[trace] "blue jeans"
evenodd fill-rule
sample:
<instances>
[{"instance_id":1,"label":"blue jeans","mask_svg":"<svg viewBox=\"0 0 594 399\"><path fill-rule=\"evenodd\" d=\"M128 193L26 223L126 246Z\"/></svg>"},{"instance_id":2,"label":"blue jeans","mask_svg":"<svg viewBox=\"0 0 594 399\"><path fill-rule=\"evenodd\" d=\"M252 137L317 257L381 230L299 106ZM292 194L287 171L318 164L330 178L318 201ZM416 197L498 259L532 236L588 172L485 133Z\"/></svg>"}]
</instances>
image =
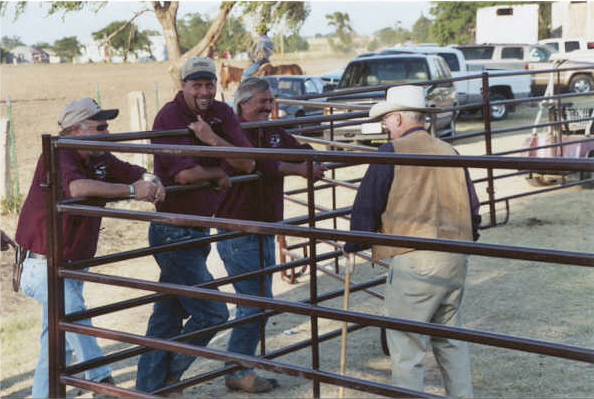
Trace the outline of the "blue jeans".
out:
<instances>
[{"instance_id":1,"label":"blue jeans","mask_svg":"<svg viewBox=\"0 0 594 399\"><path fill-rule=\"evenodd\" d=\"M242 81L245 80L250 77L259 70L261 66L267 63L269 63L269 60L264 60L260 61L255 61L246 68L242 75Z\"/></svg>"},{"instance_id":2,"label":"blue jeans","mask_svg":"<svg viewBox=\"0 0 594 399\"><path fill-rule=\"evenodd\" d=\"M24 263L21 281L21 288L26 295L34 299L42 305L43 309L42 331L40 336L41 350L34 377L32 396L36 398L45 398L49 396L49 362L48 339L48 294L47 271L47 260L27 258ZM104 355L102 350L99 346L95 337L86 335L66 332L65 336L66 340L66 364L71 363L73 351L76 355L78 361L85 362ZM64 279L65 314L86 310L83 294L83 281ZM85 379L97 382L112 375L112 369L106 365L85 371ZM78 322L83 325L92 326L90 319Z\"/></svg>"},{"instance_id":3,"label":"blue jeans","mask_svg":"<svg viewBox=\"0 0 594 399\"><path fill-rule=\"evenodd\" d=\"M172 338L178 335L192 332L226 322L229 316L226 303L186 297L173 297L155 303L147 328L146 336L167 339ZM207 269L206 262L210 249L210 244L156 254L154 256L161 270L159 282L170 283L191 286L212 281L213 277ZM177 381L197 357L160 350L154 350L141 355L138 365L136 389L146 392L151 392L164 386L170 381ZM149 241L151 246L155 246L208 236L208 230L180 227L152 222L149 229ZM187 342L197 346L206 346L215 334L211 333Z\"/></svg>"},{"instance_id":4,"label":"blue jeans","mask_svg":"<svg viewBox=\"0 0 594 399\"><path fill-rule=\"evenodd\" d=\"M227 271L230 276L260 270L259 243L262 239L263 259L264 267L270 267L275 265L275 248L273 235L248 235L218 242L217 249ZM260 321L256 321L236 327L232 330L227 349L230 352L254 356L260 339L260 326L266 323L266 319ZM264 290L261 294L261 278L254 278L233 283L234 288L237 293L272 298L272 275L268 275L263 278L264 282ZM260 309L238 305L236 313L236 318L246 317L260 312ZM219 233L224 233L224 230L219 230Z\"/></svg>"}]
</instances>

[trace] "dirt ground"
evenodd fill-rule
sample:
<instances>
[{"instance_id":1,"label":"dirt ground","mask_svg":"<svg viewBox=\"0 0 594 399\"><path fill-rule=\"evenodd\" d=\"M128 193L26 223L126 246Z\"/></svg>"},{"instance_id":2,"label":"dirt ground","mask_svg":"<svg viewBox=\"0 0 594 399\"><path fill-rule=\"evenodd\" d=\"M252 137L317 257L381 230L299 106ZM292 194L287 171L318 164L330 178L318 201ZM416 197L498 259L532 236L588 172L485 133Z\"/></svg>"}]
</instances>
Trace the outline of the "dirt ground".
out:
<instances>
[{"instance_id":1,"label":"dirt ground","mask_svg":"<svg viewBox=\"0 0 594 399\"><path fill-rule=\"evenodd\" d=\"M594 273L592 268L471 256L465 299L465 326L474 329L594 349ZM66 65L2 66L0 93L1 102L0 117L7 117L7 98L10 102L16 138L20 192L26 195L41 146L40 134L56 134L56 118L64 105L76 97L100 95L103 107L121 109L120 117L111 124L111 132L129 131L128 92L141 91L146 95L148 121L152 120L158 108L173 96L174 89L163 63L129 65ZM471 357L476 397L484 398L509 397L539 398L594 397L593 364L577 362L472 344ZM481 231L481 242L504 245L590 252L594 246L593 191L577 187L511 201L508 223ZM2 252L0 271L0 359L1 363L0 394L4 397L24 397L29 395L38 352L41 309L34 301L10 290L10 265L13 251ZM388 383L390 379L390 359L383 354L377 328L367 328L349 335L347 375ZM146 223L105 219L98 255L147 246L147 227ZM309 321L306 317L283 314L270 319L267 329L267 350L309 338ZM96 325L138 334L144 333L151 307L144 306L94 320ZM158 274L155 262L149 257L100 267L97 272L154 281ZM147 293L87 283L85 293L89 307L110 303L113 298L126 299ZM311 382L297 378L264 373L279 380L281 388L260 397L312 397ZM289 60L299 62L308 74L320 74L342 68L349 59L312 55ZM301 276L296 284L290 284L275 275L274 287L276 298L293 301L309 298L309 278ZM221 378L184 391L184 397L224 397L235 398L249 396L227 391ZM320 344L320 370L335 371L339 369L340 338ZM120 387L134 387L137 358L113 364L115 380ZM365 292L351 296L351 309L376 314L381 314L381 301ZM426 392L444 394L438 368L432 356L427 357ZM532 189L521 176L496 184L497 197ZM359 261L353 279L359 282L385 274L385 269ZM495 141L494 152L520 147L526 133L505 135ZM276 360L305 367L311 363L309 350L302 350ZM341 289L342 283L318 271L318 293ZM463 155L484 154L484 145L476 140L455 145ZM2 215L2 229L14 237L18 214ZM500 125L521 123L533 117L534 109L526 109ZM215 362L200 359L187 374L210 370L219 365ZM225 275L215 250L208 261L216 277ZM123 349L126 345L101 339L101 344L107 353ZM346 190L339 192L340 206L352 204L353 192ZM357 167L338 171L338 179L360 174L364 169ZM210 347L224 349L229 334L217 335ZM337 388L322 384L321 397L338 397ZM340 324L320 319L320 333L339 328ZM303 208L287 204L286 217L303 214ZM347 390L346 397L374 397L362 392ZM304 184L298 178L288 178L287 187L293 188ZM322 303L329 307L342 308L342 299ZM481 201L486 199L486 186L477 185ZM499 222L505 220L506 210L499 206L497 213ZM484 175L483 171L471 170L474 178ZM68 397L77 396L75 390L68 390ZM227 100L232 95L229 91L222 94ZM132 207L137 205L124 203L119 206Z\"/></svg>"}]
</instances>

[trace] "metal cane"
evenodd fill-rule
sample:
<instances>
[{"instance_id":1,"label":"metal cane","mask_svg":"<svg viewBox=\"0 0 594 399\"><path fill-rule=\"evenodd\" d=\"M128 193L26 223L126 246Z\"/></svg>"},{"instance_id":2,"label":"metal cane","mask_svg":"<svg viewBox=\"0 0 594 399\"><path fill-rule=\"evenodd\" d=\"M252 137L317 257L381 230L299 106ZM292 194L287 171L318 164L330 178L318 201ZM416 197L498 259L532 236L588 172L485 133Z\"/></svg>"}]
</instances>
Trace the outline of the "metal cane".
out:
<instances>
[{"instance_id":1,"label":"metal cane","mask_svg":"<svg viewBox=\"0 0 594 399\"><path fill-rule=\"evenodd\" d=\"M344 286L343 309L345 310L349 310L350 284L351 275L354 271L354 267L355 263L354 255L346 255L346 262ZM348 329L348 323L343 321L342 332L341 352L340 363L340 374L345 376L346 366L346 349ZM339 397L344 399L344 387L340 385L339 390Z\"/></svg>"}]
</instances>

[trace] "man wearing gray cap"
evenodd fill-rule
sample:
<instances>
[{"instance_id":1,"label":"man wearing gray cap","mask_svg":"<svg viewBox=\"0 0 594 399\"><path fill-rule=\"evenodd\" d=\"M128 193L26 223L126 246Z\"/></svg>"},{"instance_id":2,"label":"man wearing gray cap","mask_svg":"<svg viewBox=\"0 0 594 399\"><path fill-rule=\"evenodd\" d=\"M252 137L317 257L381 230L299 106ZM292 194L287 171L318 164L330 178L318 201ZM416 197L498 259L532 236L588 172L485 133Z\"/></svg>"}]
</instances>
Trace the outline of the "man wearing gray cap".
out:
<instances>
[{"instance_id":1,"label":"man wearing gray cap","mask_svg":"<svg viewBox=\"0 0 594 399\"><path fill-rule=\"evenodd\" d=\"M214 62L206 57L195 57L187 60L183 67L181 77L181 89L172 101L164 105L155 118L152 130L172 130L190 128L193 134L152 139L152 143L189 146L252 147L243 132L239 120L230 106L214 99L216 92L216 70ZM228 159L160 154L154 157L155 173L165 186L210 183L217 189L203 189L187 190L170 193L165 201L157 206L158 211L212 217L224 195L224 190L230 187L230 181L225 169L229 168L239 173L251 173L255 166L254 160L233 158ZM169 297L155 303L147 328L146 336L167 339L226 322L229 315L226 303L186 297ZM211 248L208 243L188 248L154 254L160 270L159 282L193 286L214 280L205 263ZM154 350L141 355L138 365L136 389L146 392L151 392L178 381L196 357L162 350ZM159 246L191 239L208 238L209 228L176 226L159 222L152 222L149 229L149 241L151 246ZM198 346L207 346L215 333L209 332L188 343Z\"/></svg>"},{"instance_id":2,"label":"man wearing gray cap","mask_svg":"<svg viewBox=\"0 0 594 399\"><path fill-rule=\"evenodd\" d=\"M45 174L43 158L39 157L32 184L20 214L15 239L24 253L20 286L24 293L42 304L43 310L40 356L35 370L32 397L49 397L47 258L48 241L46 234L45 196L42 187L45 183ZM62 189L66 198L85 197L97 197L106 199L129 198L155 203L164 200L165 188L157 181L144 181L146 169L121 161L108 152L92 152L84 150L61 150L59 154ZM92 98L82 98L67 105L59 115L60 136L77 137L109 133L107 120L118 116L118 109L103 110ZM92 258L95 254L99 237L101 218L75 215L64 215L62 220L63 234L63 259L73 261ZM84 362L104 355L94 336L66 332L66 363L70 362L73 351L79 361ZM83 281L64 279L65 313L85 311L86 307L83 295ZM114 383L109 366L101 366L85 372L86 379L97 382ZM91 325L91 320L83 320L80 324Z\"/></svg>"},{"instance_id":3,"label":"man wearing gray cap","mask_svg":"<svg viewBox=\"0 0 594 399\"><path fill-rule=\"evenodd\" d=\"M466 170L460 167L440 167L391 164L371 164L359 187L352 210L351 230L378 232L391 235L468 241L478 239L477 227L480 222L478 197ZM467 255L410 248L373 245L373 261L386 260L390 262L390 271L387 278L384 303L387 316L428 323L437 323L449 326L461 326L461 305L467 269ZM473 397L467 342L441 337L435 337L388 329L387 336L392 365L392 380L395 386L423 392L424 359L427 348L430 344L443 376L447 397ZM377 151L406 154L457 155L456 150L451 145L432 136L425 129L425 114L441 111L426 106L423 87L406 85L389 88L386 100L374 105L369 113L371 119L381 119L390 133L391 141L381 146ZM346 243L343 250L348 254L369 248L366 244Z\"/></svg>"}]
</instances>

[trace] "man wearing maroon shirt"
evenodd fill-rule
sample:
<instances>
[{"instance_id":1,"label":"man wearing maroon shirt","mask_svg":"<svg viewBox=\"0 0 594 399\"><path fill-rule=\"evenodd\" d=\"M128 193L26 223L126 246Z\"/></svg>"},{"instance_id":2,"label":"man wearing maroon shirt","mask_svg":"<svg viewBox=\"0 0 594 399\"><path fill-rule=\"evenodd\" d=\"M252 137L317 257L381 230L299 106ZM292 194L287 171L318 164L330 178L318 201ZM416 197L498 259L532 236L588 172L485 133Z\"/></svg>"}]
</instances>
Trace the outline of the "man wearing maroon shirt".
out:
<instances>
[{"instance_id":1,"label":"man wearing maroon shirt","mask_svg":"<svg viewBox=\"0 0 594 399\"><path fill-rule=\"evenodd\" d=\"M190 135L153 139L152 143L196 146L251 147L242 130L238 119L231 107L214 99L216 92L216 70L214 62L205 56L187 59L181 74L181 89L172 101L164 105L155 118L152 130L168 130L190 128L194 134ZM230 187L230 180L223 168L223 164L239 173L252 173L255 163L252 159L227 159L161 154L154 157L155 172L165 186L211 182L221 190L205 189L170 193L165 201L156 207L161 212L177 213L203 216L213 216L226 189ZM147 328L146 336L167 339L225 322L229 316L226 303L185 297L171 297L155 303ZM192 286L212 281L213 277L207 269L206 260L211 248L209 243L193 247L154 254L160 269L160 282ZM143 353L139 359L136 388L145 392L151 392L179 379L196 357L159 350ZM152 247L195 238L208 237L208 228L185 227L153 222L149 229L149 242ZM191 341L193 345L206 346L215 333L209 333Z\"/></svg>"},{"instance_id":2,"label":"man wearing maroon shirt","mask_svg":"<svg viewBox=\"0 0 594 399\"><path fill-rule=\"evenodd\" d=\"M59 154L62 188L66 198L82 197L119 198L132 198L155 203L164 199L165 191L161 183L143 180L146 169L121 161L109 153L97 153L81 150L61 150ZM46 257L48 244L46 228L45 200L42 188L45 177L44 162L39 157L32 184L20 214L15 240L26 253L21 280L21 287L24 293L41 303L43 307L43 315L41 339L41 352L35 372L32 397L47 397L49 393L48 342L48 313L47 262ZM60 135L73 137L109 133L107 121L115 118L118 114L118 109L104 110L91 98L83 98L66 105L59 118ZM75 261L92 258L96 251L101 221L100 217L65 215L62 220L63 234L63 259ZM74 350L79 361L83 362L104 355L94 336L66 333L66 360L68 364ZM86 310L83 294L83 281L65 279L64 284L65 314ZM107 365L86 371L87 380L112 383L111 370ZM80 324L91 325L91 320L84 320Z\"/></svg>"},{"instance_id":3,"label":"man wearing maroon shirt","mask_svg":"<svg viewBox=\"0 0 594 399\"><path fill-rule=\"evenodd\" d=\"M228 189L215 216L226 218L272 222L283 221L284 200L283 195L284 175L296 175L307 177L307 162L269 161L261 158L257 163L257 169L262 175L261 181L234 185ZM259 235L249 234L236 238L217 242L217 249L230 276L260 270L260 242L263 250L263 267L270 267L276 264L274 253L274 235L268 234ZM241 83L234 95L234 107L242 122L255 122L268 120L275 100L267 80L258 78L248 78ZM244 130L245 134L253 146L273 150L277 148L290 149L313 149L307 144L301 144L281 127ZM254 357L259 341L260 324L267 322L263 320L244 324L233 329L227 347L228 351ZM226 376L226 383L229 388L249 392L267 392L278 386L276 380L260 377L250 368L244 368ZM233 283L235 291L241 294L260 295L260 278L254 278ZM259 312L257 308L238 305L236 314L237 318L246 317ZM267 275L264 279L264 296L272 299L272 275ZM314 164L314 179L322 178L326 169L323 164Z\"/></svg>"}]
</instances>

